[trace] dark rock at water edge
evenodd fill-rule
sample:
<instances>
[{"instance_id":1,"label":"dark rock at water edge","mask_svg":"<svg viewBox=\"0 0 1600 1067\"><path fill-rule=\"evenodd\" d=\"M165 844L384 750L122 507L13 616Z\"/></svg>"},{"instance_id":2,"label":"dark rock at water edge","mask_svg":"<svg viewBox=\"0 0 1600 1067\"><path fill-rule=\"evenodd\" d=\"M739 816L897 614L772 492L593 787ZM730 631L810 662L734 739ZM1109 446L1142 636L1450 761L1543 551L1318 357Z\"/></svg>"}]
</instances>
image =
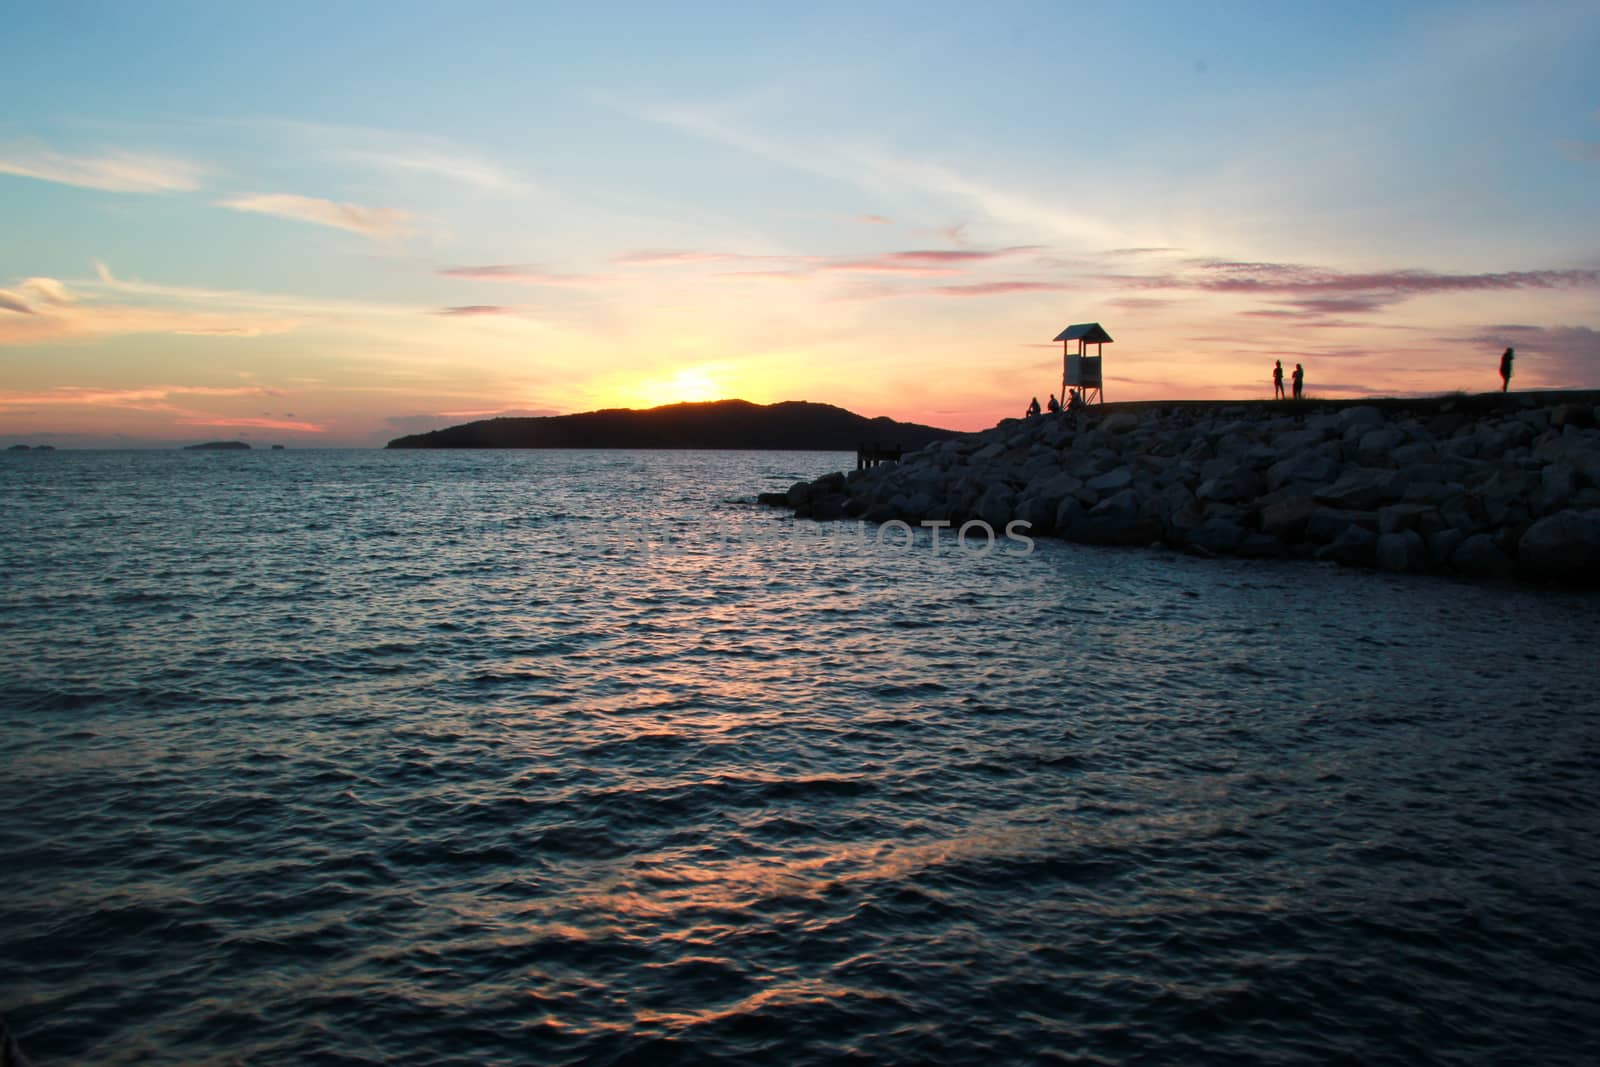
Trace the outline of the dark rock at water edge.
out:
<instances>
[{"instance_id":1,"label":"dark rock at water edge","mask_svg":"<svg viewBox=\"0 0 1600 1067\"><path fill-rule=\"evenodd\" d=\"M1010 420L980 434L933 443L893 464L797 483L784 494L762 494L761 502L791 508L800 517L954 523L980 519L998 531L1011 521L1027 521L1030 535L1051 535L1078 543L1141 546L1158 543L1199 555L1314 559L1399 573L1439 573L1600 586L1600 392L1464 396L1351 402L1167 403L1112 405L1079 414Z\"/></svg>"}]
</instances>

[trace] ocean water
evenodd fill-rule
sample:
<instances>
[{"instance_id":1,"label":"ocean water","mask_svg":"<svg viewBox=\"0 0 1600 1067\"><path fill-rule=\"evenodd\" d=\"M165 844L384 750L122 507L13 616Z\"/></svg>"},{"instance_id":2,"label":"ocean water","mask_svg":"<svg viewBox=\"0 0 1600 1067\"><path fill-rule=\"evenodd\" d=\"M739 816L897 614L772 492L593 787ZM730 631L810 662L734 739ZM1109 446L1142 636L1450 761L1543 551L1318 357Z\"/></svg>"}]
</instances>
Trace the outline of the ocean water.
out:
<instances>
[{"instance_id":1,"label":"ocean water","mask_svg":"<svg viewBox=\"0 0 1600 1067\"><path fill-rule=\"evenodd\" d=\"M157 1063L468 1064L493 1063L1593 1063L1600 1054L1600 709L1594 668L1600 599L1590 594L1066 545L968 540L810 524L749 504L755 493L846 465L844 454L525 452L61 453L0 455L0 1010L38 1065Z\"/></svg>"}]
</instances>

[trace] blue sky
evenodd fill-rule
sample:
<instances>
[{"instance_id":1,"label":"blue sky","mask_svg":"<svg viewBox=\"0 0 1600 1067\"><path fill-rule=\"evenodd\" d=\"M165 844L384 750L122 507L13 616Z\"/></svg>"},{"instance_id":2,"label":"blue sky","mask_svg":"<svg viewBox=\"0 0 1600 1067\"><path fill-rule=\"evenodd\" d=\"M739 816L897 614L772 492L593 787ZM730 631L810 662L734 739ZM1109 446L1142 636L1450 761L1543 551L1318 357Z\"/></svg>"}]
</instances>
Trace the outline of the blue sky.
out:
<instances>
[{"instance_id":1,"label":"blue sky","mask_svg":"<svg viewBox=\"0 0 1600 1067\"><path fill-rule=\"evenodd\" d=\"M1305 363L1310 393L1327 396L1494 388L1499 349L1518 345L1518 385L1600 388L1600 11L1591 4L1237 5L659 5L350 5L61 5L16 9L0 42L0 306L0 440L142 444L228 436L347 446L494 412L558 412L738 395L754 400L810 399L962 429L986 425L1059 386L1059 355L1047 343L1068 322L1101 320L1119 342L1107 351L1110 399L1263 395L1273 359Z\"/></svg>"}]
</instances>

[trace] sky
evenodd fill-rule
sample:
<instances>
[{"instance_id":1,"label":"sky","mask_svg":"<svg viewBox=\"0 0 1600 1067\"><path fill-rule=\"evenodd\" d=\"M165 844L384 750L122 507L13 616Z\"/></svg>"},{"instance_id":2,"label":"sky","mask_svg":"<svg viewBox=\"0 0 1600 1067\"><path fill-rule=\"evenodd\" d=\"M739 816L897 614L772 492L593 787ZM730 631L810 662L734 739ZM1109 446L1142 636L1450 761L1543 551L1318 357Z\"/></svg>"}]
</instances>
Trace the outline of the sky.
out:
<instances>
[{"instance_id":1,"label":"sky","mask_svg":"<svg viewBox=\"0 0 1600 1067\"><path fill-rule=\"evenodd\" d=\"M358 447L495 414L551 414L711 399L808 400L960 430L985 428L1061 387L1061 329L1098 320L1116 340L1104 350L1107 400L1268 397L1273 361L1303 364L1310 397L1497 390L1499 352L1515 345L1518 388L1600 388L1600 7L1592 3L1194 3L280 4L62 3L9 7L0 51L0 444L154 448L219 438L302 447Z\"/></svg>"}]
</instances>

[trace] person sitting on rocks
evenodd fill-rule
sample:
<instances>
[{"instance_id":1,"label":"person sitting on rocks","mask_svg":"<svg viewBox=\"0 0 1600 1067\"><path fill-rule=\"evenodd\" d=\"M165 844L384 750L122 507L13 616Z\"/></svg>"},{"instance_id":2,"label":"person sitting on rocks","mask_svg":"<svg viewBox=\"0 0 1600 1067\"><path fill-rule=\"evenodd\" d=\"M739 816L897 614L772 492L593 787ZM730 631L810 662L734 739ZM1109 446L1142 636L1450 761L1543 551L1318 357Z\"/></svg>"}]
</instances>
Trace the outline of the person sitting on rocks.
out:
<instances>
[{"instance_id":1,"label":"person sitting on rocks","mask_svg":"<svg viewBox=\"0 0 1600 1067\"><path fill-rule=\"evenodd\" d=\"M1502 389L1503 393L1508 391L1509 380L1512 375L1514 352L1513 347L1507 347L1500 360L1499 371L1503 381Z\"/></svg>"},{"instance_id":2,"label":"person sitting on rocks","mask_svg":"<svg viewBox=\"0 0 1600 1067\"><path fill-rule=\"evenodd\" d=\"M1293 399L1298 400L1303 399L1303 387L1304 375L1303 366L1297 362L1292 377Z\"/></svg>"},{"instance_id":3,"label":"person sitting on rocks","mask_svg":"<svg viewBox=\"0 0 1600 1067\"><path fill-rule=\"evenodd\" d=\"M1035 395L1028 406L1025 417L1034 417L1040 415L1041 411L1039 402Z\"/></svg>"},{"instance_id":4,"label":"person sitting on rocks","mask_svg":"<svg viewBox=\"0 0 1600 1067\"><path fill-rule=\"evenodd\" d=\"M1067 408L1068 412L1076 412L1081 410L1085 406L1085 402L1080 391L1076 389L1069 390L1069 397Z\"/></svg>"},{"instance_id":5,"label":"person sitting on rocks","mask_svg":"<svg viewBox=\"0 0 1600 1067\"><path fill-rule=\"evenodd\" d=\"M1050 396L1048 407L1049 412L1053 414L1058 414L1062 411L1062 407L1061 403L1053 393Z\"/></svg>"},{"instance_id":6,"label":"person sitting on rocks","mask_svg":"<svg viewBox=\"0 0 1600 1067\"><path fill-rule=\"evenodd\" d=\"M1272 375L1274 388L1274 400L1285 399L1284 376L1281 360L1275 361L1275 367Z\"/></svg>"}]
</instances>

